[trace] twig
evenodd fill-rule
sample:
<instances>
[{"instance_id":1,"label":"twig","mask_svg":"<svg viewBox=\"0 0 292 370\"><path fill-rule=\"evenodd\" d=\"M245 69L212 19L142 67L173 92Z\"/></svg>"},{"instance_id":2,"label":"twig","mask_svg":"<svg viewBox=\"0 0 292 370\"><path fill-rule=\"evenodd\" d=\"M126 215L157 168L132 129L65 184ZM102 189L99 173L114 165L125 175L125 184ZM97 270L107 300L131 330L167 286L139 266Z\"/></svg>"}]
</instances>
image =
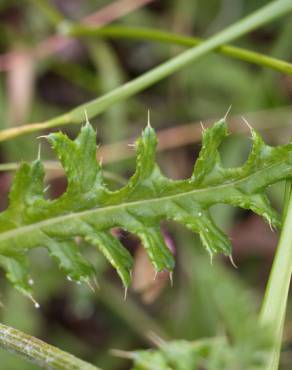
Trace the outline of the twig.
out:
<instances>
[{"instance_id":1,"label":"twig","mask_svg":"<svg viewBox=\"0 0 292 370\"><path fill-rule=\"evenodd\" d=\"M145 40L188 47L198 45L204 41L203 39L196 37L192 37L151 28L115 26L109 26L100 28L98 27L77 24L70 27L67 32L69 36L80 37L88 37L90 38L97 37L113 39ZM288 62L253 51L229 45L223 45L215 50L213 51L233 58L273 69L286 74L292 74L292 64Z\"/></svg>"},{"instance_id":2,"label":"twig","mask_svg":"<svg viewBox=\"0 0 292 370\"><path fill-rule=\"evenodd\" d=\"M102 370L79 359L72 355L46 343L36 338L26 334L20 331L2 324L0 324L0 346L5 349L19 355L23 358L45 369L52 370Z\"/></svg>"},{"instance_id":3,"label":"twig","mask_svg":"<svg viewBox=\"0 0 292 370\"><path fill-rule=\"evenodd\" d=\"M86 25L94 25L97 27L101 27L143 6L155 0L118 0L97 11L96 12L81 19L79 23ZM46 58L52 54L57 53L76 42L74 39L61 35L55 35L43 41L34 48L23 51L21 53L29 53L34 58L38 60ZM20 52L16 51L14 51L0 55L0 71L6 71L13 68L14 61Z\"/></svg>"},{"instance_id":4,"label":"twig","mask_svg":"<svg viewBox=\"0 0 292 370\"><path fill-rule=\"evenodd\" d=\"M28 124L20 127L4 130L0 132L0 141L4 141L21 135L42 129L46 129L73 123L80 124L84 119L84 110L87 110L89 120L104 112L115 103L122 101L144 90L176 72L226 43L230 42L265 24L282 16L292 10L292 4L291 0L278 0L272 2L213 36L203 42L199 45L188 50L163 63L135 79L120 86L106 94L93 100L83 104L62 115L46 121L34 124Z\"/></svg>"}]
</instances>

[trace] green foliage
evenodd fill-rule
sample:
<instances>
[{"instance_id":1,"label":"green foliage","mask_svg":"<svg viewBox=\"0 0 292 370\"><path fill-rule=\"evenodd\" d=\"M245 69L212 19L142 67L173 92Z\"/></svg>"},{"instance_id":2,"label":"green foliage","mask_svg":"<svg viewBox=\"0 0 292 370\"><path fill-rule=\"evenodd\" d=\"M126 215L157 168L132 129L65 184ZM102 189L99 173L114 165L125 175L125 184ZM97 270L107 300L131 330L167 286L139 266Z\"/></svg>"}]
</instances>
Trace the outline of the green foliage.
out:
<instances>
[{"instance_id":1,"label":"green foliage","mask_svg":"<svg viewBox=\"0 0 292 370\"><path fill-rule=\"evenodd\" d=\"M292 169L292 145L273 147L267 146L256 132L252 130L253 147L247 161L241 168L224 168L221 162L218 148L224 138L228 135L227 126L224 120L220 120L203 133L202 148L190 179L176 181L166 178L161 172L155 160L157 140L154 130L148 125L136 143L137 156L136 171L127 184L119 190L113 192L104 185L101 165L96 162L96 134L88 121L76 139L72 141L62 133L51 133L47 138L62 164L66 174L68 183L66 192L57 199L52 200L45 198L44 181L44 170L42 162L38 159L31 164L22 163L15 177L9 197L9 206L0 216L0 262L7 272L8 279L20 290L27 295L31 295L27 258L28 249L45 247L71 280L88 282L94 276L94 268L81 256L78 240L82 238L98 248L116 269L126 289L130 283L133 260L131 255L111 232L112 228L119 227L137 235L142 241L154 266L157 271L166 270L172 271L174 267L174 257L165 243L160 230L159 222L166 219L178 222L200 235L201 240L211 257L219 252L231 257L231 245L229 239L214 223L209 213L209 208L218 203L225 203L251 210L262 216L272 225L279 226L279 218L270 205L265 190L270 184L289 177Z\"/></svg>"},{"instance_id":2,"label":"green foliage","mask_svg":"<svg viewBox=\"0 0 292 370\"><path fill-rule=\"evenodd\" d=\"M133 359L134 363L133 370L198 370L247 370L264 370L266 351L269 347L265 345L261 348L254 348L252 352L254 356L245 358L246 350L243 354L240 350L241 346L232 346L225 337L220 338L208 339L191 342L183 340L178 340L170 342L164 342L160 344L159 349L155 350L142 350L129 353L129 357Z\"/></svg>"},{"instance_id":3,"label":"green foliage","mask_svg":"<svg viewBox=\"0 0 292 370\"><path fill-rule=\"evenodd\" d=\"M266 361L272 344L270 328L265 327L260 325L257 319L257 308L255 297L234 272L217 263L210 268L208 259L197 251L186 250L181 254L185 255L184 262L189 261L189 267L187 267L187 276L197 285L193 291L189 292L194 298L195 303L191 305L193 321L210 319L208 314L205 318L203 313L196 309L200 305L198 287L204 289L204 297L206 301L203 306L205 310L211 309L212 315L214 332L211 337L194 341L178 340L167 342L155 337L154 342L158 345L158 349L142 350L126 353L133 361L135 370L154 370L158 369L165 370L232 370L266 370ZM198 326L192 323L188 323L195 334Z\"/></svg>"}]
</instances>

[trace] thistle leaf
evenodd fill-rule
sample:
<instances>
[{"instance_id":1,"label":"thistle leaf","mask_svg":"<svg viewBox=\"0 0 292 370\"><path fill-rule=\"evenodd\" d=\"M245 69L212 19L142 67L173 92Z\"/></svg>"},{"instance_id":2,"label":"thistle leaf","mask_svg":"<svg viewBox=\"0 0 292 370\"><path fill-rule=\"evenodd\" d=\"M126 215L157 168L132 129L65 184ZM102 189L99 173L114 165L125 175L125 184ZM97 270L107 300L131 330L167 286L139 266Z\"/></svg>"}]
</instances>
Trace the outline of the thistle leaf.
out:
<instances>
[{"instance_id":1,"label":"thistle leaf","mask_svg":"<svg viewBox=\"0 0 292 370\"><path fill-rule=\"evenodd\" d=\"M27 296L32 297L32 288L30 282L30 278L28 266L28 262L26 257L22 255L18 255L20 256L13 258L2 256L0 256L0 264L6 272L6 276L9 281L22 293Z\"/></svg>"},{"instance_id":2,"label":"thistle leaf","mask_svg":"<svg viewBox=\"0 0 292 370\"><path fill-rule=\"evenodd\" d=\"M79 248L77 244L74 240L69 240L58 242L48 238L45 244L48 250L50 255L56 260L60 267L66 274L68 279L80 282L82 281L87 282L94 276L94 269L92 265L84 259L79 251Z\"/></svg>"},{"instance_id":3,"label":"thistle leaf","mask_svg":"<svg viewBox=\"0 0 292 370\"><path fill-rule=\"evenodd\" d=\"M203 287L205 298L203 308L212 307L212 315L215 319L213 326L219 335L194 341L179 340L165 341L153 335L152 338L159 348L147 350L140 350L124 353L124 357L130 357L133 361L133 370L198 370L202 369L215 370L227 370L231 369L242 370L266 370L268 357L273 343L270 328L260 324L257 318L257 311L254 296L232 271L219 264L214 265L212 269L208 269L209 262L201 253L187 251L185 258L191 262L192 278L196 280L196 284L192 283L194 291L199 286ZM204 319L208 320L208 316Z\"/></svg>"},{"instance_id":4,"label":"thistle leaf","mask_svg":"<svg viewBox=\"0 0 292 370\"><path fill-rule=\"evenodd\" d=\"M100 231L88 235L85 239L98 247L111 264L117 271L125 287L128 287L130 283L131 272L133 263L133 259L129 252L124 247L115 237L108 232Z\"/></svg>"},{"instance_id":5,"label":"thistle leaf","mask_svg":"<svg viewBox=\"0 0 292 370\"><path fill-rule=\"evenodd\" d=\"M96 160L96 133L88 122L83 126L77 138L72 140L62 133L52 133L47 138L65 170L68 182L67 191L55 200L47 199L44 194L44 169L40 160L35 160L32 164L22 163L15 176L9 197L9 207L0 214L0 262L7 272L7 276L17 288L30 295L30 288L27 283L28 273L24 256L29 249L45 246L60 266L70 278L80 281L88 281L94 273L93 267L83 257L76 239L81 238L97 247L117 271L125 287L129 286L133 260L131 255L110 231L117 226L138 236L144 245L151 261L157 271L166 270L172 271L174 267L174 257L166 245L160 230L160 222L164 220L173 220L184 225L189 229L199 234L203 245L211 256L218 252L230 256L232 251L229 239L214 223L208 209L219 202L251 210L265 218L273 226L280 226L278 214L271 208L265 189L275 182L292 177L292 145L273 147L267 146L257 132L251 129L253 146L247 161L243 166L229 169L222 165L218 148L228 133L227 124L221 119L203 133L202 147L191 178L177 181L169 179L162 174L155 160L157 137L152 127L148 125L136 143L137 156L135 173L124 187L116 191L112 191L105 186L101 166Z\"/></svg>"},{"instance_id":6,"label":"thistle leaf","mask_svg":"<svg viewBox=\"0 0 292 370\"><path fill-rule=\"evenodd\" d=\"M212 339L193 342L189 342L184 340L180 340L168 342L162 342L157 350L140 350L127 353L127 356L135 362L132 370L154 370L158 369L163 370L197 370L201 368L206 364L208 358L208 365L210 365L209 357L216 345L217 349L222 348L223 342L220 337L220 340L216 339ZM209 370L224 369L221 367L208 367Z\"/></svg>"}]
</instances>

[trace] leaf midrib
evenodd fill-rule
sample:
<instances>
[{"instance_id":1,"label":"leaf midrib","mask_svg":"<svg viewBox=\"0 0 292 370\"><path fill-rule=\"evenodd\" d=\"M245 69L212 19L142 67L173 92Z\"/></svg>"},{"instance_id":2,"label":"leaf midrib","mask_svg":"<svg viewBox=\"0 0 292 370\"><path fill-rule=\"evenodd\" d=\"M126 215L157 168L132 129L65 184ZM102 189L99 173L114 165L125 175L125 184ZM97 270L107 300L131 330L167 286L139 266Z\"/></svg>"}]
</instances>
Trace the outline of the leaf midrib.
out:
<instances>
[{"instance_id":1,"label":"leaf midrib","mask_svg":"<svg viewBox=\"0 0 292 370\"><path fill-rule=\"evenodd\" d=\"M0 242L16 236L19 234L30 232L30 231L35 229L39 229L45 226L52 225L61 221L66 223L66 220L82 218L82 216L99 212L106 212L121 208L128 206L138 205L140 204L152 202L152 203L165 201L170 200L181 197L191 196L192 194L206 192L212 192L216 189L222 189L235 186L235 185L245 181L250 177L256 175L260 175L262 171L266 171L286 161L287 160L283 160L278 162L264 168L243 178L226 184L213 186L201 189L196 189L177 194L159 197L159 198L146 199L113 205L107 206L100 208L96 208L84 211L72 213L51 218L42 221L27 225L14 229L9 230L0 234Z\"/></svg>"}]
</instances>

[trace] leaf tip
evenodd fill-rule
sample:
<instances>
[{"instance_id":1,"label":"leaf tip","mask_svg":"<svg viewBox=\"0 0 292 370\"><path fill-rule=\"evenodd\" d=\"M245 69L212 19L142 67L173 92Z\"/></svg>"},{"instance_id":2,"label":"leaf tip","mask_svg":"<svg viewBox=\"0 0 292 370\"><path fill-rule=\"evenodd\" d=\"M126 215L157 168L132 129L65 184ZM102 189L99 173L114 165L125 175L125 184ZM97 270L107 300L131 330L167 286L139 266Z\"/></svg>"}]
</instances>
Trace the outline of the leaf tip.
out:
<instances>
[{"instance_id":1,"label":"leaf tip","mask_svg":"<svg viewBox=\"0 0 292 370\"><path fill-rule=\"evenodd\" d=\"M255 132L253 128L248 121L244 116L241 116L241 118L246 125L250 131L252 135L253 137Z\"/></svg>"},{"instance_id":2,"label":"leaf tip","mask_svg":"<svg viewBox=\"0 0 292 370\"><path fill-rule=\"evenodd\" d=\"M228 256L232 266L237 269L238 267L234 261L233 258L232 254L231 254Z\"/></svg>"},{"instance_id":3,"label":"leaf tip","mask_svg":"<svg viewBox=\"0 0 292 370\"><path fill-rule=\"evenodd\" d=\"M40 305L34 298L31 294L27 294L27 297L31 300L34 305L35 308L38 309L40 308Z\"/></svg>"},{"instance_id":4,"label":"leaf tip","mask_svg":"<svg viewBox=\"0 0 292 370\"><path fill-rule=\"evenodd\" d=\"M142 135L136 140L135 145L136 149L139 153L141 151L146 154L149 150L153 152L154 155L157 144L158 140L157 141L157 136L154 129L149 125L147 125L142 132Z\"/></svg>"}]
</instances>

